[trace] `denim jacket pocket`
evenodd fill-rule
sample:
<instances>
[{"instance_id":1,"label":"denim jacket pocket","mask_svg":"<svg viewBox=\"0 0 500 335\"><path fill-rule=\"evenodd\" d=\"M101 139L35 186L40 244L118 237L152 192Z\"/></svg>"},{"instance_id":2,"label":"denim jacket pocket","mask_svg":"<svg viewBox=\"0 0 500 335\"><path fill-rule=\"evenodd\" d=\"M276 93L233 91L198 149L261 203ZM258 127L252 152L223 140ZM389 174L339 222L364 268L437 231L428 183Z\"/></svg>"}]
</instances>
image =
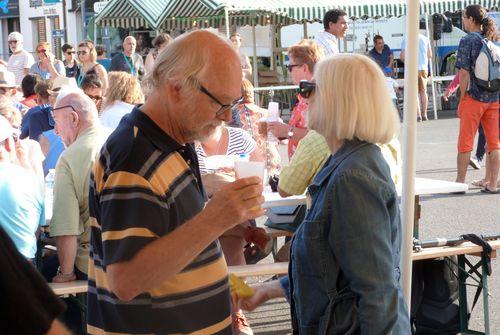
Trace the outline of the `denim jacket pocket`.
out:
<instances>
[{"instance_id":1,"label":"denim jacket pocket","mask_svg":"<svg viewBox=\"0 0 500 335\"><path fill-rule=\"evenodd\" d=\"M360 330L358 318L357 303L357 295L353 292L347 289L346 289L341 292L332 300L330 302L323 316L321 317L319 325L319 330L318 334L323 335L351 335L360 334Z\"/></svg>"},{"instance_id":2,"label":"denim jacket pocket","mask_svg":"<svg viewBox=\"0 0 500 335\"><path fill-rule=\"evenodd\" d=\"M291 255L294 268L303 275L317 277L321 276L325 270L323 264L324 252L322 251L324 242L322 240L322 232L325 222L313 220L304 220L295 233L293 242Z\"/></svg>"}]
</instances>

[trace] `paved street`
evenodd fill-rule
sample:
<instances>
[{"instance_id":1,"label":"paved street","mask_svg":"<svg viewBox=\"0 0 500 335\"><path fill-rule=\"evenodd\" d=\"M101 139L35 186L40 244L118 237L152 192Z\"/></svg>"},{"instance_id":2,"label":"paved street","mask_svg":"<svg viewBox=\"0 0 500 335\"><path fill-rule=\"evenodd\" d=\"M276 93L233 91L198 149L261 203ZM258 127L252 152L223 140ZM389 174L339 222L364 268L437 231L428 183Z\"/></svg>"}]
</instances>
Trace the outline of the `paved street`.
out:
<instances>
[{"instance_id":1,"label":"paved street","mask_svg":"<svg viewBox=\"0 0 500 335\"><path fill-rule=\"evenodd\" d=\"M438 237L456 237L461 234L468 233L482 234L487 233L500 233L500 195L487 195L473 188L464 195L442 195L421 197L422 210L420 232L422 240ZM456 142L458 131L458 119L454 118L428 121L418 124L417 167L417 176L454 181L456 173ZM290 329L288 305L284 300L274 300L263 306L256 311L247 315L256 334L290 334ZM490 301L491 334L500 334L500 259L498 258L492 262L493 274L489 279L490 290L491 294ZM482 298L471 316L471 329L482 330ZM468 181L481 178L484 173L484 168L478 171L469 169L467 177ZM469 302L472 302L472 293L469 292Z\"/></svg>"}]
</instances>

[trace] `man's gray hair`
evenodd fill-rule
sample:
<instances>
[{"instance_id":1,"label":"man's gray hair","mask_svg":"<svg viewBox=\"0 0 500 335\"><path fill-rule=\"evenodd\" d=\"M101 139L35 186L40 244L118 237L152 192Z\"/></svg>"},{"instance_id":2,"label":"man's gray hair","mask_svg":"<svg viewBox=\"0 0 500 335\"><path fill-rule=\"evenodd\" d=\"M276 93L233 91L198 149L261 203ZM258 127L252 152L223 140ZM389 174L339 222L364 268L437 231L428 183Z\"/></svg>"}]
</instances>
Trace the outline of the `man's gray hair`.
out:
<instances>
[{"instance_id":1,"label":"man's gray hair","mask_svg":"<svg viewBox=\"0 0 500 335\"><path fill-rule=\"evenodd\" d=\"M98 112L97 108L95 104L81 89L69 88L63 88L60 92L56 100L55 104L55 108L61 107L67 105L72 106L82 119L92 124L98 121Z\"/></svg>"},{"instance_id":2,"label":"man's gray hair","mask_svg":"<svg viewBox=\"0 0 500 335\"><path fill-rule=\"evenodd\" d=\"M180 36L167 46L157 57L154 68L147 81L147 86L153 89L158 88L172 79L178 80L183 86L193 80L199 79L198 76L206 67L211 65L211 61L213 61L212 52L207 47L207 43L199 43L200 40L205 40L212 39L215 43L214 47L217 47L217 42L226 43L232 51L233 49L228 40L226 40L210 32L198 30ZM223 62L224 60L218 60Z\"/></svg>"}]
</instances>

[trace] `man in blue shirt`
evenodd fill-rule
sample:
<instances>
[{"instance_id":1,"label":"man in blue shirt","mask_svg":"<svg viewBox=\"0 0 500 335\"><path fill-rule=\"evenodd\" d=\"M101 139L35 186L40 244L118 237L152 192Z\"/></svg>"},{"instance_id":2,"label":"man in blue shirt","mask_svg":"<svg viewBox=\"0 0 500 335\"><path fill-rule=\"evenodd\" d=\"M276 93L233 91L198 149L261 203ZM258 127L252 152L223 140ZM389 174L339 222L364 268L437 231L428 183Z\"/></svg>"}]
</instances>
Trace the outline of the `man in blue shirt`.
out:
<instances>
[{"instance_id":1,"label":"man in blue shirt","mask_svg":"<svg viewBox=\"0 0 500 335\"><path fill-rule=\"evenodd\" d=\"M418 119L424 121L428 120L427 114L428 98L426 88L427 90L427 84L428 72L429 66L431 62L432 54L429 38L419 33L418 38L419 47L418 52L418 90L421 102L420 109L418 112ZM400 58L404 63L405 55L405 39L403 39L401 49L401 53Z\"/></svg>"},{"instance_id":2,"label":"man in blue shirt","mask_svg":"<svg viewBox=\"0 0 500 335\"><path fill-rule=\"evenodd\" d=\"M391 67L391 75L394 71L394 57L393 53L388 45L384 41L383 37L380 35L375 35L373 39L374 47L369 51L369 55L380 67L383 71L387 67Z\"/></svg>"},{"instance_id":3,"label":"man in blue shirt","mask_svg":"<svg viewBox=\"0 0 500 335\"><path fill-rule=\"evenodd\" d=\"M40 136L43 132L54 128L54 122L51 116L52 107L49 103L49 93L50 85L47 81L43 81L36 84L35 91L39 105L32 108L24 115L21 125L21 139L28 138L38 141Z\"/></svg>"},{"instance_id":4,"label":"man in blue shirt","mask_svg":"<svg viewBox=\"0 0 500 335\"><path fill-rule=\"evenodd\" d=\"M6 119L0 115L0 224L14 242L17 248L22 255L28 259L34 259L36 251L36 232L39 225L44 223L45 219L43 190L40 182L37 178L34 173L20 166L13 164L13 160L16 155L15 143L13 137L14 130Z\"/></svg>"}]
</instances>

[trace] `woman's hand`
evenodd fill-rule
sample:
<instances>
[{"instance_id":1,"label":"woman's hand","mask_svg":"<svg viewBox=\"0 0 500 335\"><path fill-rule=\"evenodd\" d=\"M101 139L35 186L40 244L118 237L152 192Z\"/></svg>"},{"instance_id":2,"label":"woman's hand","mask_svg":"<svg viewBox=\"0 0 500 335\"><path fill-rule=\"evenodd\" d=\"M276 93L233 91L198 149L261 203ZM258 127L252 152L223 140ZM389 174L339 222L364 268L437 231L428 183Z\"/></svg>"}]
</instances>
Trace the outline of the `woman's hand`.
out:
<instances>
[{"instance_id":1,"label":"woman's hand","mask_svg":"<svg viewBox=\"0 0 500 335\"><path fill-rule=\"evenodd\" d=\"M272 122L268 122L268 131L272 133L275 137L279 139L283 139L288 137L288 133L290 130L290 126L286 124L281 121L274 121Z\"/></svg>"},{"instance_id":2,"label":"woman's hand","mask_svg":"<svg viewBox=\"0 0 500 335\"><path fill-rule=\"evenodd\" d=\"M248 298L241 298L237 299L237 303L238 307L244 310L252 311L267 301L274 298L285 297L285 293L282 288L278 280L274 280L274 281L256 284L251 286L254 291L253 296Z\"/></svg>"}]
</instances>

